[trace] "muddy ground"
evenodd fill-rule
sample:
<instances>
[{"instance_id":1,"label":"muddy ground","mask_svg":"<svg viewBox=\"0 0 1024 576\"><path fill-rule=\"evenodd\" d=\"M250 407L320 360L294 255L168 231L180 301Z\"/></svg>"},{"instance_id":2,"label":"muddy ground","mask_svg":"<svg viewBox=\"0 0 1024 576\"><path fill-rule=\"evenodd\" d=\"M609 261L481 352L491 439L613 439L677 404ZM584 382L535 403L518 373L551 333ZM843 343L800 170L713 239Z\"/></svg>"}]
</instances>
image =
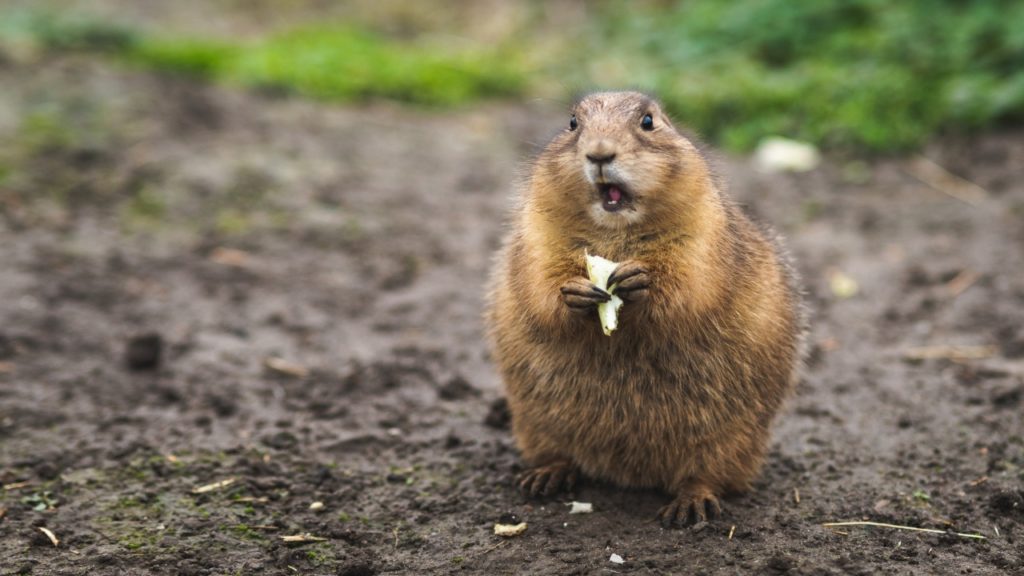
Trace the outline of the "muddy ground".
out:
<instances>
[{"instance_id":1,"label":"muddy ground","mask_svg":"<svg viewBox=\"0 0 1024 576\"><path fill-rule=\"evenodd\" d=\"M493 103L458 112L423 111L385 104L330 106L143 72L80 56L5 54L0 60L0 476L0 574L597 574L602 573L1013 574L1024 565L1024 183L1024 131L936 140L925 156L980 188L944 177L914 158L862 160L834 157L805 175L764 175L745 158L723 157L720 168L736 198L786 236L805 279L813 317L813 352L804 379L777 423L768 465L751 493L727 499L724 518L686 530L663 530L653 519L666 496L587 483L573 496L596 507L591 515L568 515L568 497L528 504L511 487L520 466L500 405L501 389L481 335L482 288L521 161L565 122L562 103L543 101ZM882 528L825 528L822 522L864 520L983 535L985 540ZM527 532L510 540L492 535L493 524L510 512L528 522ZM302 533L322 541L287 544L280 537ZM853 296L836 278L856 281Z\"/></svg>"}]
</instances>

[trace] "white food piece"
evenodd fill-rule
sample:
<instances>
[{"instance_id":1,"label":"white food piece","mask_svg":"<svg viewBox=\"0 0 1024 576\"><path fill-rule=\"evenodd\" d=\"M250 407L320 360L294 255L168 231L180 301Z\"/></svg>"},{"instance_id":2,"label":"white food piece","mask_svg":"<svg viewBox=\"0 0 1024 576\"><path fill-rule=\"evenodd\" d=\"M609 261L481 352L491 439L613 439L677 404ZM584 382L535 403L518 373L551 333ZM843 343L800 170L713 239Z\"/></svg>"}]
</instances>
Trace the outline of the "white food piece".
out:
<instances>
[{"instance_id":1,"label":"white food piece","mask_svg":"<svg viewBox=\"0 0 1024 576\"><path fill-rule=\"evenodd\" d=\"M522 534L527 528L527 522L522 522L518 524L495 524L494 529L494 534L499 536L508 537L513 537Z\"/></svg>"},{"instance_id":2,"label":"white food piece","mask_svg":"<svg viewBox=\"0 0 1024 576\"><path fill-rule=\"evenodd\" d=\"M609 559L610 562L618 564L623 564L626 562L625 561L620 555L612 553Z\"/></svg>"},{"instance_id":3,"label":"white food piece","mask_svg":"<svg viewBox=\"0 0 1024 576\"><path fill-rule=\"evenodd\" d=\"M593 512L593 507L592 503L588 503L574 501L566 505L572 506L568 514L584 514Z\"/></svg>"},{"instance_id":4,"label":"white food piece","mask_svg":"<svg viewBox=\"0 0 1024 576\"><path fill-rule=\"evenodd\" d=\"M309 510L314 511L319 511L324 509L324 503L320 501L316 501L312 503L311 503L309 507Z\"/></svg>"},{"instance_id":5,"label":"white food piece","mask_svg":"<svg viewBox=\"0 0 1024 576\"><path fill-rule=\"evenodd\" d=\"M614 294L615 286L608 287L608 279L619 264L595 255L585 254L589 279L598 287L612 294L611 299L607 302L598 305L597 310L604 334L609 336L617 327L618 320L617 316L619 308L623 305L623 300Z\"/></svg>"},{"instance_id":6,"label":"white food piece","mask_svg":"<svg viewBox=\"0 0 1024 576\"><path fill-rule=\"evenodd\" d=\"M812 170L817 167L820 162L820 154L817 148L811 144L775 136L763 139L759 144L754 154L755 163L762 169L768 172L804 172Z\"/></svg>"}]
</instances>

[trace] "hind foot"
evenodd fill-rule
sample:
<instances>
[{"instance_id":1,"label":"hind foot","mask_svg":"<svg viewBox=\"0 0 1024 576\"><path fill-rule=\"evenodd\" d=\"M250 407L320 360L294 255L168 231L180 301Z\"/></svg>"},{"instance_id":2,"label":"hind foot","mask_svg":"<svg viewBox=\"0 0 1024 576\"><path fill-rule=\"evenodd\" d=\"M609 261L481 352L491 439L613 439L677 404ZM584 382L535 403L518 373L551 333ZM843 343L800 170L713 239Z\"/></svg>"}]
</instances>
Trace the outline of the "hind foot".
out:
<instances>
[{"instance_id":1,"label":"hind foot","mask_svg":"<svg viewBox=\"0 0 1024 576\"><path fill-rule=\"evenodd\" d=\"M721 514L721 506L715 493L708 487L702 484L691 484L681 490L673 501L659 510L658 515L661 524L664 528L681 527L718 518Z\"/></svg>"},{"instance_id":2,"label":"hind foot","mask_svg":"<svg viewBox=\"0 0 1024 576\"><path fill-rule=\"evenodd\" d=\"M547 464L535 467L525 471L518 477L517 482L520 492L525 496L532 498L543 496L551 496L560 492L573 490L578 480L578 470L569 460L559 460Z\"/></svg>"}]
</instances>

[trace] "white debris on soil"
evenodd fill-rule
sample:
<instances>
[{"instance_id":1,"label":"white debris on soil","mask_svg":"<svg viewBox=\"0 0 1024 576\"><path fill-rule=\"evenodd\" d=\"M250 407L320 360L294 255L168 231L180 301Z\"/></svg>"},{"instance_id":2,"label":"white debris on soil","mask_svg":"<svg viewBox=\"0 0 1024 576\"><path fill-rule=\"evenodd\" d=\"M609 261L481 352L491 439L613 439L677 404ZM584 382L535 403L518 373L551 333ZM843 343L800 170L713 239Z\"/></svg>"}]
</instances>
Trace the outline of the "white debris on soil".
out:
<instances>
[{"instance_id":1,"label":"white debris on soil","mask_svg":"<svg viewBox=\"0 0 1024 576\"><path fill-rule=\"evenodd\" d=\"M760 142L754 154L754 161L762 169L768 172L804 172L812 170L817 167L820 162L820 154L817 148L811 144L779 137L767 137Z\"/></svg>"},{"instance_id":2,"label":"white debris on soil","mask_svg":"<svg viewBox=\"0 0 1024 576\"><path fill-rule=\"evenodd\" d=\"M317 501L310 504L309 509L311 511L322 511L324 508L324 503L320 501Z\"/></svg>"},{"instance_id":3,"label":"white debris on soil","mask_svg":"<svg viewBox=\"0 0 1024 576\"><path fill-rule=\"evenodd\" d=\"M575 501L566 504L571 507L569 514L585 514L593 512L593 507L592 503L588 503Z\"/></svg>"},{"instance_id":4,"label":"white debris on soil","mask_svg":"<svg viewBox=\"0 0 1024 576\"><path fill-rule=\"evenodd\" d=\"M52 531L47 528L43 527L39 527L39 530L45 534L52 544L55 547L59 546L60 541Z\"/></svg>"},{"instance_id":5,"label":"white debris on soil","mask_svg":"<svg viewBox=\"0 0 1024 576\"><path fill-rule=\"evenodd\" d=\"M302 534L292 535L283 535L279 536L279 539L287 543L299 543L320 542L324 542L328 540L327 538L320 537L307 533Z\"/></svg>"},{"instance_id":6,"label":"white debris on soil","mask_svg":"<svg viewBox=\"0 0 1024 576\"><path fill-rule=\"evenodd\" d=\"M847 299L852 297L858 293L859 289L858 283L851 277L842 271L834 268L827 271L829 285L832 292L838 299Z\"/></svg>"},{"instance_id":7,"label":"white debris on soil","mask_svg":"<svg viewBox=\"0 0 1024 576\"><path fill-rule=\"evenodd\" d=\"M612 553L609 559L610 562L618 564L623 564L626 562L625 561L620 555Z\"/></svg>"},{"instance_id":8,"label":"white debris on soil","mask_svg":"<svg viewBox=\"0 0 1024 576\"><path fill-rule=\"evenodd\" d=\"M200 494L224 488L234 483L237 480L233 477L227 479L202 486L196 488L192 490L192 494Z\"/></svg>"},{"instance_id":9,"label":"white debris on soil","mask_svg":"<svg viewBox=\"0 0 1024 576\"><path fill-rule=\"evenodd\" d=\"M300 379L304 379L309 376L310 372L308 368L297 363L282 358L274 357L264 359L264 364L265 368L272 372L283 375Z\"/></svg>"},{"instance_id":10,"label":"white debris on soil","mask_svg":"<svg viewBox=\"0 0 1024 576\"><path fill-rule=\"evenodd\" d=\"M522 534L527 528L527 522L522 522L518 524L504 524L496 523L494 527L494 534L499 536L508 537L513 537Z\"/></svg>"}]
</instances>

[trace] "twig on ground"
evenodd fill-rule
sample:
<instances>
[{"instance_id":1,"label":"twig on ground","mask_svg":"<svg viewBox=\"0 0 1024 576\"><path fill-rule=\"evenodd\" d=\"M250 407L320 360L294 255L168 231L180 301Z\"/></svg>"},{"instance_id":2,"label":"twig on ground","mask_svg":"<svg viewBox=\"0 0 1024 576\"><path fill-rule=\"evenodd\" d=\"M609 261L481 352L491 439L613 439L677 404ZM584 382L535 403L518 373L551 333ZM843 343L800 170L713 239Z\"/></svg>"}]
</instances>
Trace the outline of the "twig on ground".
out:
<instances>
[{"instance_id":1,"label":"twig on ground","mask_svg":"<svg viewBox=\"0 0 1024 576\"><path fill-rule=\"evenodd\" d=\"M303 534L293 535L283 535L278 537L284 542L291 543L323 542L329 540L326 538L320 537L307 533Z\"/></svg>"},{"instance_id":2,"label":"twig on ground","mask_svg":"<svg viewBox=\"0 0 1024 576\"><path fill-rule=\"evenodd\" d=\"M929 159L921 156L907 166L906 170L908 174L930 187L936 190L973 207L977 206L989 195L988 191L974 183L953 174L940 165Z\"/></svg>"},{"instance_id":3,"label":"twig on ground","mask_svg":"<svg viewBox=\"0 0 1024 576\"><path fill-rule=\"evenodd\" d=\"M309 376L309 369L301 365L291 361L275 357L265 359L264 363L265 367L269 370L276 373L300 379L303 379Z\"/></svg>"},{"instance_id":4,"label":"twig on ground","mask_svg":"<svg viewBox=\"0 0 1024 576\"><path fill-rule=\"evenodd\" d=\"M916 527L884 523L868 521L845 521L843 522L837 522L823 523L822 526L832 528L832 527L855 526L867 526L887 528L920 532L940 534L949 534L965 538L978 539L986 539L985 535L960 533L943 530Z\"/></svg>"},{"instance_id":5,"label":"twig on ground","mask_svg":"<svg viewBox=\"0 0 1024 576\"><path fill-rule=\"evenodd\" d=\"M245 251L232 248L218 247L212 251L208 257L209 260L215 263L231 267L244 268L249 267L252 263L252 258L251 254Z\"/></svg>"},{"instance_id":6,"label":"twig on ground","mask_svg":"<svg viewBox=\"0 0 1024 576\"><path fill-rule=\"evenodd\" d=\"M269 501L269 497L240 497L231 501L234 503L243 503L247 504L252 503L265 503Z\"/></svg>"},{"instance_id":7,"label":"twig on ground","mask_svg":"<svg viewBox=\"0 0 1024 576\"><path fill-rule=\"evenodd\" d=\"M967 346L945 345L936 345L911 348L904 351L903 358L911 360L940 359L959 360L969 360L990 358L998 354L998 346Z\"/></svg>"},{"instance_id":8,"label":"twig on ground","mask_svg":"<svg viewBox=\"0 0 1024 576\"><path fill-rule=\"evenodd\" d=\"M736 526L732 525L730 528L727 539L731 541L733 538L733 534L734 536Z\"/></svg>"},{"instance_id":9,"label":"twig on ground","mask_svg":"<svg viewBox=\"0 0 1024 576\"><path fill-rule=\"evenodd\" d=\"M951 297L957 297L977 282L981 275L976 271L968 268L961 271L945 285Z\"/></svg>"},{"instance_id":10,"label":"twig on ground","mask_svg":"<svg viewBox=\"0 0 1024 576\"><path fill-rule=\"evenodd\" d=\"M192 490L192 494L200 494L224 488L232 484L237 480L233 477L224 480L198 487Z\"/></svg>"},{"instance_id":11,"label":"twig on ground","mask_svg":"<svg viewBox=\"0 0 1024 576\"><path fill-rule=\"evenodd\" d=\"M86 525L86 529L98 535L106 540L110 543L115 544L115 545L120 543L110 536L103 532L93 527L87 526Z\"/></svg>"},{"instance_id":12,"label":"twig on ground","mask_svg":"<svg viewBox=\"0 0 1024 576\"><path fill-rule=\"evenodd\" d=\"M800 492L798 488L794 488L793 496L794 502L795 504L799 505L801 501Z\"/></svg>"}]
</instances>

